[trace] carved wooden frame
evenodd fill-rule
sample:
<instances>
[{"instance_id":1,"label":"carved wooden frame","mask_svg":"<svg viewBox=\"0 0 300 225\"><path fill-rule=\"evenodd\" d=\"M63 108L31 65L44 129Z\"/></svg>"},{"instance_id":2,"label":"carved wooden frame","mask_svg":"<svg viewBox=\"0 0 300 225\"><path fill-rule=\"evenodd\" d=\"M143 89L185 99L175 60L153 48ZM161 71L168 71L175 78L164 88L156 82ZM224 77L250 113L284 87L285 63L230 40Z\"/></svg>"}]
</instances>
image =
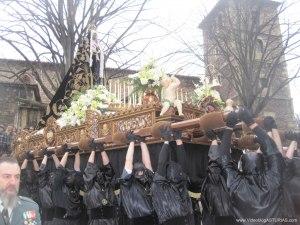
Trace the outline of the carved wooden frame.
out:
<instances>
[{"instance_id":1,"label":"carved wooden frame","mask_svg":"<svg viewBox=\"0 0 300 225\"><path fill-rule=\"evenodd\" d=\"M160 117L159 113L162 107L158 104L150 104L134 107L128 107L120 109L119 111L112 115L101 115L98 111L87 110L86 116L86 120L82 125L73 127L65 127L61 129L56 122L55 118L51 117L47 120L46 126L43 131L43 134L35 134L21 133L16 139L14 143L14 152L19 158L22 153L32 149L37 157L41 157L41 149L48 147L52 147L62 145L66 143L77 142L84 135L91 138L97 138L104 137L108 135L113 135L117 133L140 129L146 127L150 127L157 122L163 120L175 122L190 119L198 118L205 113L200 108L187 104L183 104L183 109L184 117L180 117L175 115L169 116L164 116ZM112 149L120 147L113 144L107 144L108 149Z\"/></svg>"}]
</instances>

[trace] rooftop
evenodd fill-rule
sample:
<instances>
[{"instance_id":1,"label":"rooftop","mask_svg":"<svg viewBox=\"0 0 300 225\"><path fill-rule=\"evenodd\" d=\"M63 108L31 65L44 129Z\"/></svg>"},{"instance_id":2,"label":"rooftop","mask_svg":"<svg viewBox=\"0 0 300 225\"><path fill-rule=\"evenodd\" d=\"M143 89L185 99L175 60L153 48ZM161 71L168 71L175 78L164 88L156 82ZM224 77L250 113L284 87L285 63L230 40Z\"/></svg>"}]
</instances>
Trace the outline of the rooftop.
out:
<instances>
[{"instance_id":1,"label":"rooftop","mask_svg":"<svg viewBox=\"0 0 300 225\"><path fill-rule=\"evenodd\" d=\"M47 97L36 80L30 73L26 73L20 77L15 77L11 78L7 75L5 71L11 70L15 72L22 69L26 67L29 63L38 65L38 62L27 62L23 60L9 59L0 59L0 85L30 85L34 90L38 100L44 103L49 103L50 100ZM136 70L127 69L113 68L106 68L106 73L113 75L113 78L120 78L128 76L129 74L133 74L139 72ZM180 79L184 80L189 83L198 82L200 78L199 76L176 75ZM42 66L46 67L49 71L57 69L57 64L48 62L41 62ZM48 79L43 79L43 83L47 86Z\"/></svg>"}]
</instances>

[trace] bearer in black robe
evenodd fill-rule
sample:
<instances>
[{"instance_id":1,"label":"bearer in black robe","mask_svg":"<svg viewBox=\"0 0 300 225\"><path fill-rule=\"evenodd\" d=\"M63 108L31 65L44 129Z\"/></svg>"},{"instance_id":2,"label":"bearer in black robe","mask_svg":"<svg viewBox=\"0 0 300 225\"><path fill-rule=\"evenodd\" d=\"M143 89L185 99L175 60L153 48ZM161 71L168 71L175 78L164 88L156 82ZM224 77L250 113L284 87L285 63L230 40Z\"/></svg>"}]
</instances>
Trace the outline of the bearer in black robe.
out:
<instances>
[{"instance_id":1,"label":"bearer in black robe","mask_svg":"<svg viewBox=\"0 0 300 225\"><path fill-rule=\"evenodd\" d=\"M291 197L293 204L295 212L295 216L298 222L294 224L300 224L300 158L298 157L294 157L293 159L295 163L294 164L294 175L292 179L288 182L287 188Z\"/></svg>"},{"instance_id":2,"label":"bearer in black robe","mask_svg":"<svg viewBox=\"0 0 300 225\"><path fill-rule=\"evenodd\" d=\"M90 155L84 172L85 193L84 198L84 202L86 206L89 217L89 225L116 225L118 221L118 206L116 197L114 191L114 174L115 176L114 170L111 164L102 144L98 144L94 146L93 150ZM95 162L95 150L99 150L101 155L102 161L103 166L99 167Z\"/></svg>"},{"instance_id":3,"label":"bearer in black robe","mask_svg":"<svg viewBox=\"0 0 300 225\"><path fill-rule=\"evenodd\" d=\"M39 197L40 201L41 216L42 220L42 224L46 225L50 225L54 224L53 220L54 216L54 206L52 198L52 189L54 174L55 169L51 169L48 162L48 164L47 165L48 157L49 159L52 155L52 158L55 164L56 169L57 168L60 162L56 155L55 155L53 151L47 151L45 148L44 152L44 156L39 169L38 176Z\"/></svg>"},{"instance_id":4,"label":"bearer in black robe","mask_svg":"<svg viewBox=\"0 0 300 225\"><path fill-rule=\"evenodd\" d=\"M231 201L227 188L226 181L222 175L222 169L215 160L217 159L218 153L218 146L217 137L215 133L211 130L206 133L206 135L212 142L208 153L209 159L207 170L207 176L203 184L201 192L201 201L203 209L203 213L202 222L203 225L234 224L236 223L233 213Z\"/></svg>"},{"instance_id":5,"label":"bearer in black robe","mask_svg":"<svg viewBox=\"0 0 300 225\"><path fill-rule=\"evenodd\" d=\"M283 201L281 205L283 212L282 218L289 218L293 219L296 217L291 196L291 194L288 189L289 184L290 180L294 177L295 171L294 167L295 167L293 158L294 154L294 152L297 148L297 142L294 140L291 142L288 148L284 148L281 139L279 132L277 128L277 125L273 117L269 116L268 116L264 118L264 127L268 134L274 141L279 151L282 155L284 160L283 179Z\"/></svg>"},{"instance_id":6,"label":"bearer in black robe","mask_svg":"<svg viewBox=\"0 0 300 225\"><path fill-rule=\"evenodd\" d=\"M55 172L54 176L53 191L53 201L55 208L54 218L53 222L57 225L82 225L80 218L82 215L83 205L82 201L82 197L80 194L80 190L84 190L83 174L80 171L80 157L78 149L69 149L65 148L65 153L61 159L60 164ZM74 168L70 170L65 168L69 153L75 153Z\"/></svg>"},{"instance_id":7,"label":"bearer in black robe","mask_svg":"<svg viewBox=\"0 0 300 225\"><path fill-rule=\"evenodd\" d=\"M224 172L232 202L234 213L237 219L246 219L241 223L251 225L262 224L262 220L270 224L278 224L275 218L282 218L282 211L280 205L282 204L283 164L283 159L274 142L267 134L264 130L259 127L254 121L250 113L244 109L239 109L239 115L240 119L247 124L250 129L257 135L256 141L260 144L261 148L262 154L255 152L250 152L242 155L241 159L242 167L242 173L239 172L235 165L232 164L232 160L230 154L231 137L233 132L233 128L237 122L237 114L234 112L229 113L227 120L227 126L223 132L222 142L219 148L219 154L218 161ZM267 165L266 169L264 160L266 160Z\"/></svg>"},{"instance_id":8,"label":"bearer in black robe","mask_svg":"<svg viewBox=\"0 0 300 225\"><path fill-rule=\"evenodd\" d=\"M285 133L285 138L292 141L286 153L285 152L286 158L285 162L286 166L286 170L288 171L288 175L286 179L286 189L288 194L289 194L293 204L294 208L295 216L299 224L300 218L300 158L299 151L294 151L298 149L298 143L300 140L300 133L292 131L289 131Z\"/></svg>"},{"instance_id":9,"label":"bearer in black robe","mask_svg":"<svg viewBox=\"0 0 300 225\"><path fill-rule=\"evenodd\" d=\"M134 225L152 225L156 224L156 218L153 207L152 202L150 190L151 184L152 184L153 174L149 152L146 144L144 143L142 138L131 133L127 134L127 139L129 143L129 146L127 151L124 169L121 178L120 177L121 204L126 214L129 219L129 224ZM140 142L142 157L142 162L138 162L133 164L134 148L135 142Z\"/></svg>"},{"instance_id":10,"label":"bearer in black robe","mask_svg":"<svg viewBox=\"0 0 300 225\"><path fill-rule=\"evenodd\" d=\"M30 198L37 203L40 204L38 192L38 179L37 174L38 176L39 167L37 162L32 153L33 152L28 151L27 153L26 151L25 159L22 164L21 167L20 184L20 188L19 192L20 196L22 196ZM32 162L32 165L28 165L29 162Z\"/></svg>"},{"instance_id":11,"label":"bearer in black robe","mask_svg":"<svg viewBox=\"0 0 300 225\"><path fill-rule=\"evenodd\" d=\"M188 183L188 178L185 172L186 170L186 155L181 138L181 134L178 132L172 132L169 127L161 129L161 135L165 141L159 155L158 168L153 180L152 189L151 187L154 208L159 220L159 224L170 225L194 225L193 210L191 200L189 196L187 187ZM171 152L170 153L171 148L175 148L176 154L177 162L170 160ZM172 138L173 135L176 141L176 146L170 148L169 142Z\"/></svg>"}]
</instances>

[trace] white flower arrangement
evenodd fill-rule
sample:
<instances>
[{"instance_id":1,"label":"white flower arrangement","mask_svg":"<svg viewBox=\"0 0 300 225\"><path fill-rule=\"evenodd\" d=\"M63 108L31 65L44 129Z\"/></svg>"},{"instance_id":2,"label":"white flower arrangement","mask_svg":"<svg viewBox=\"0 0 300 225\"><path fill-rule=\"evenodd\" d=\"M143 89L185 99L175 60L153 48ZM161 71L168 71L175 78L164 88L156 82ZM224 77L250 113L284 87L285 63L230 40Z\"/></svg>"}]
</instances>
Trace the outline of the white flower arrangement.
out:
<instances>
[{"instance_id":1,"label":"white flower arrangement","mask_svg":"<svg viewBox=\"0 0 300 225\"><path fill-rule=\"evenodd\" d=\"M193 103L197 104L201 102L206 98L208 97L212 97L213 99L213 103L214 103L222 108L225 104L222 100L218 91L214 90L213 89L213 85L209 84L205 84L201 85L195 84L195 87L194 92L192 96L192 99Z\"/></svg>"},{"instance_id":2,"label":"white flower arrangement","mask_svg":"<svg viewBox=\"0 0 300 225\"><path fill-rule=\"evenodd\" d=\"M61 116L57 121L60 127L81 125L85 121L86 111L88 109L99 111L102 113L106 110L111 102L115 102L116 98L113 94L108 91L103 85L98 85L89 90L76 96L71 103L71 106L67 110L63 112Z\"/></svg>"},{"instance_id":3,"label":"white flower arrangement","mask_svg":"<svg viewBox=\"0 0 300 225\"><path fill-rule=\"evenodd\" d=\"M147 64L137 73L129 75L128 78L130 83L133 87L133 89L132 93L142 93L149 89L152 89L158 91L159 93L161 89L161 85L160 82L162 78L165 74L162 70L155 68L154 61L152 60L151 62Z\"/></svg>"}]
</instances>

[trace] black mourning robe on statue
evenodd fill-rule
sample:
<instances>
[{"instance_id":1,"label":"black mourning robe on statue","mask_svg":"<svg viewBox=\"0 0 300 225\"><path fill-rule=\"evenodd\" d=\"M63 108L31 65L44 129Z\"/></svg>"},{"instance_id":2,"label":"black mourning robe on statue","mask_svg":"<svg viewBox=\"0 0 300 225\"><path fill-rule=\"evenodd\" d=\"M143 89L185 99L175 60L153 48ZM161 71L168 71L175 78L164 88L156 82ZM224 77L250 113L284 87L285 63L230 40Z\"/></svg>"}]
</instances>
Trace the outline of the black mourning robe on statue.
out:
<instances>
[{"instance_id":1,"label":"black mourning robe on statue","mask_svg":"<svg viewBox=\"0 0 300 225\"><path fill-rule=\"evenodd\" d=\"M72 99L77 93L91 88L95 84L99 84L99 73L100 67L99 61L96 57L92 57L92 66L90 69L90 64L91 42L91 31L89 31L87 37L83 37L81 43L79 44L77 52L73 61L68 71L46 109L46 113L42 117L38 124L38 128L40 129L46 126L47 119L52 116L56 119L60 117L63 111L70 107Z\"/></svg>"}]
</instances>

